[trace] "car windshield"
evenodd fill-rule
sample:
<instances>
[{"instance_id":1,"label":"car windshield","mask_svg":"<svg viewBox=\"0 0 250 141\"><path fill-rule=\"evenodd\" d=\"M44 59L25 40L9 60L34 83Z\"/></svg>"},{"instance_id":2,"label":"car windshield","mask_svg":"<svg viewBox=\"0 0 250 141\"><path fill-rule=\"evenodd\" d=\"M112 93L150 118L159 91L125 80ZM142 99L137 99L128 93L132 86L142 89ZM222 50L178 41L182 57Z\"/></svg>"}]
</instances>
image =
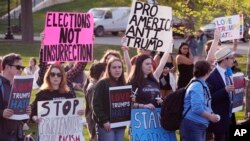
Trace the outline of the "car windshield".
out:
<instances>
[{"instance_id":1,"label":"car windshield","mask_svg":"<svg viewBox=\"0 0 250 141\"><path fill-rule=\"evenodd\" d=\"M105 12L104 10L93 10L89 12L92 13L94 16L94 18L102 18Z\"/></svg>"}]
</instances>

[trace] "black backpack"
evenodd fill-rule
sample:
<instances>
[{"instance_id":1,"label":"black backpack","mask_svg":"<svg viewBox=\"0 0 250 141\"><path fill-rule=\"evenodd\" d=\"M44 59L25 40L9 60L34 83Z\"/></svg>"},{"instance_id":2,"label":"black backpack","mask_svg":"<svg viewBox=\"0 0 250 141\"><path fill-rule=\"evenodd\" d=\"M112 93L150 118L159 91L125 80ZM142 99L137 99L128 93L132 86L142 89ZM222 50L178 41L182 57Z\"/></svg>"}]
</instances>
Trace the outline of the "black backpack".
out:
<instances>
[{"instance_id":1,"label":"black backpack","mask_svg":"<svg viewBox=\"0 0 250 141\"><path fill-rule=\"evenodd\" d=\"M171 94L163 98L163 101L160 114L161 118L160 119L161 125L165 130L174 131L179 129L180 125L180 124L182 120L190 109L192 108L190 106L186 112L185 112L183 116L182 117L184 101L186 90L191 83L196 82L200 82L205 90L206 90L205 86L203 86L202 82L201 82L198 80L192 80L185 88L181 88L177 90Z\"/></svg>"}]
</instances>

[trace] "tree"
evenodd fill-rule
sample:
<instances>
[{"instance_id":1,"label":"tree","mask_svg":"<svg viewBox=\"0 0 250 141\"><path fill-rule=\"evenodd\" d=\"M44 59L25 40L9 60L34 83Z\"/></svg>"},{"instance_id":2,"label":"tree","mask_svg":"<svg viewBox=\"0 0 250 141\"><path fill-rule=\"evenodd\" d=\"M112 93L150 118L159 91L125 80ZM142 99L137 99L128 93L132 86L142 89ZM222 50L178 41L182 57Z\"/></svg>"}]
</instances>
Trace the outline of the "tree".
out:
<instances>
[{"instance_id":1,"label":"tree","mask_svg":"<svg viewBox=\"0 0 250 141\"><path fill-rule=\"evenodd\" d=\"M32 0L21 0L21 27L22 37L22 41L25 43L32 43L34 41L33 36L34 36L33 29L33 22L32 5Z\"/></svg>"}]
</instances>

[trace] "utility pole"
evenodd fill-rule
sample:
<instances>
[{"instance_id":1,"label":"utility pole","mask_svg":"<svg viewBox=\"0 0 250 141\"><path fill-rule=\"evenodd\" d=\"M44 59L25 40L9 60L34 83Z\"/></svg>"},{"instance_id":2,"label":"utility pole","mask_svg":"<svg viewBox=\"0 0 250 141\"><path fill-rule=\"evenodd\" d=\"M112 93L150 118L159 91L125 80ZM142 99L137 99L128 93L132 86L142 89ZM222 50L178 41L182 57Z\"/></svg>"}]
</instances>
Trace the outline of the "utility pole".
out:
<instances>
[{"instance_id":1,"label":"utility pole","mask_svg":"<svg viewBox=\"0 0 250 141\"><path fill-rule=\"evenodd\" d=\"M10 0L6 0L8 1L8 24L7 33L5 35L5 39L14 39L12 32L11 34L10 25Z\"/></svg>"}]
</instances>

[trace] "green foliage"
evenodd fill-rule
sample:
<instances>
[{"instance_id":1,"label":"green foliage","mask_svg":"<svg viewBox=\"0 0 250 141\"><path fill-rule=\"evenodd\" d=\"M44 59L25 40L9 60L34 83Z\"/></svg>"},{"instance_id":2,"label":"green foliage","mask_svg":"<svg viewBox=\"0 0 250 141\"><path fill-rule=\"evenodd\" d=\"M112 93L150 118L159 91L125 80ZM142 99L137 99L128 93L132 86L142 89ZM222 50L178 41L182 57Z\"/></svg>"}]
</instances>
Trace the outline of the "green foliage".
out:
<instances>
[{"instance_id":1,"label":"green foliage","mask_svg":"<svg viewBox=\"0 0 250 141\"><path fill-rule=\"evenodd\" d=\"M4 15L9 11L7 11L8 9L8 0L0 0L0 17ZM20 4L20 0L9 0L10 2L10 9L12 9L16 7Z\"/></svg>"}]
</instances>

